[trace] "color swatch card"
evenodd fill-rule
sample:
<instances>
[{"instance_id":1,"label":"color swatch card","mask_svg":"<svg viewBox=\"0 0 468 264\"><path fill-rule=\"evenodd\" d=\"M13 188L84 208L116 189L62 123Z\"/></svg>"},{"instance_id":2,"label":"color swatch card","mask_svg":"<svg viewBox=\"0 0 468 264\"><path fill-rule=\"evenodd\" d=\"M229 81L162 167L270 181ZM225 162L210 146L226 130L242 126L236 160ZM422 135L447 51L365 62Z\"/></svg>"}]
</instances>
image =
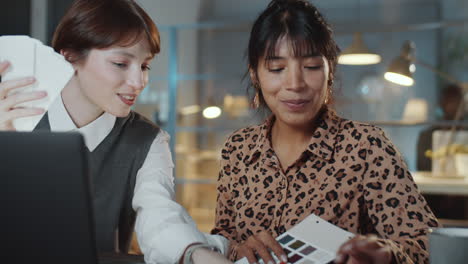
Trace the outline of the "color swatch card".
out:
<instances>
[{"instance_id":1,"label":"color swatch card","mask_svg":"<svg viewBox=\"0 0 468 264\"><path fill-rule=\"evenodd\" d=\"M17 107L37 107L47 110L50 105L56 98L74 74L74 70L71 64L66 61L63 56L57 53L51 48L34 39L27 36L0 36L0 61L10 61L10 66L2 76L2 81L14 80L25 77L36 77L36 82L32 85L14 90L8 95L36 91L46 91L48 96L39 100L27 102L16 106ZM37 116L20 118L13 121L14 128L19 131L32 131L43 116L38 114Z\"/></svg>"},{"instance_id":2,"label":"color swatch card","mask_svg":"<svg viewBox=\"0 0 468 264\"><path fill-rule=\"evenodd\" d=\"M276 239L282 246L288 257L288 263L296 264L325 264L334 260L336 256L336 252L342 244L354 236L354 234L344 230L328 222L313 214L312 214L295 226L280 236ZM235 263L238 264L248 264L247 258L242 258ZM263 263L263 261L259 259L259 263Z\"/></svg>"}]
</instances>

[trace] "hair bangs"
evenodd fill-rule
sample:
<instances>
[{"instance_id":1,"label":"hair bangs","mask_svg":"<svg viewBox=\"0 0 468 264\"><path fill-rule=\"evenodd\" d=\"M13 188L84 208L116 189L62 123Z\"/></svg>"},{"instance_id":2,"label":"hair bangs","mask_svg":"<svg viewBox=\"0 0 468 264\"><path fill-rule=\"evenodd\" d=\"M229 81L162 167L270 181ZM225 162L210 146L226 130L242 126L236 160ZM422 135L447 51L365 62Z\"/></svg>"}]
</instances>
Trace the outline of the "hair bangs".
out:
<instances>
[{"instance_id":1,"label":"hair bangs","mask_svg":"<svg viewBox=\"0 0 468 264\"><path fill-rule=\"evenodd\" d=\"M160 52L160 38L158 29L147 13L137 4L132 0L102 0L98 1L80 0L75 0L61 20L54 34L52 44L55 51L69 50L76 54L71 58L72 62L77 61L87 56L89 50L95 48L101 49L110 47L115 45L126 46L131 46L146 37L148 41L151 55L153 56Z\"/></svg>"},{"instance_id":2,"label":"hair bangs","mask_svg":"<svg viewBox=\"0 0 468 264\"><path fill-rule=\"evenodd\" d=\"M103 24L100 28L106 29L99 34L102 36L101 40L94 45L97 47L104 48L116 45L126 47L131 46L139 42L142 38L146 37L150 47L150 51L153 56L160 52L160 43L159 32L149 16L146 15L143 10L139 10L139 6L133 5L131 9L136 9L131 12L126 11L124 6L121 7L117 6L108 7L113 11L105 13L108 17L103 18ZM119 20L115 18L119 16Z\"/></svg>"}]
</instances>

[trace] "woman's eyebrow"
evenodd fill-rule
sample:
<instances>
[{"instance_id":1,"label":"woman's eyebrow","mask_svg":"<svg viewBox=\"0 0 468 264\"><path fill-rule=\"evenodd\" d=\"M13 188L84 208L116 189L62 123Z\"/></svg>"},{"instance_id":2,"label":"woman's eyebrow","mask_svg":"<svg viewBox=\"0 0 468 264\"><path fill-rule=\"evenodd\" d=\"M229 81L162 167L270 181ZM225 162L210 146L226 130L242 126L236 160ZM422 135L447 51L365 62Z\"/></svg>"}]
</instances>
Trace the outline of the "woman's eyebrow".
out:
<instances>
[{"instance_id":1,"label":"woman's eyebrow","mask_svg":"<svg viewBox=\"0 0 468 264\"><path fill-rule=\"evenodd\" d=\"M113 51L112 53L124 56L132 59L137 57L136 55L130 52L121 50L116 50L118 51ZM154 56L150 54L144 58L146 59L144 60L151 60Z\"/></svg>"},{"instance_id":2,"label":"woman's eyebrow","mask_svg":"<svg viewBox=\"0 0 468 264\"><path fill-rule=\"evenodd\" d=\"M113 51L112 53L120 55L131 58L135 58L136 56L133 54L129 52L121 50L116 50L118 51Z\"/></svg>"}]
</instances>

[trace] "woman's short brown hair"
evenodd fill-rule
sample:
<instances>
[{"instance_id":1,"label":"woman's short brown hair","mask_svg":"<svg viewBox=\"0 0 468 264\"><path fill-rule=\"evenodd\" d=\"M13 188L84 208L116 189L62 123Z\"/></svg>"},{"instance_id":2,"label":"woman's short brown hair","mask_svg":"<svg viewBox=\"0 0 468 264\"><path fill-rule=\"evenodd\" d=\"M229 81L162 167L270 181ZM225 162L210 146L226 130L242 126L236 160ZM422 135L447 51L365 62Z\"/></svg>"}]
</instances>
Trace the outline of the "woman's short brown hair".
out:
<instances>
[{"instance_id":1,"label":"woman's short brown hair","mask_svg":"<svg viewBox=\"0 0 468 264\"><path fill-rule=\"evenodd\" d=\"M148 14L133 0L75 0L67 11L57 27L52 40L52 46L56 52L65 51L70 51L74 54L73 58L66 58L71 62L75 62L86 57L90 49L96 48L99 49L106 48L115 45L126 46L130 46L138 42L142 36L146 37L150 46L150 51L153 56L160 52L160 38L158 29Z\"/></svg>"}]
</instances>

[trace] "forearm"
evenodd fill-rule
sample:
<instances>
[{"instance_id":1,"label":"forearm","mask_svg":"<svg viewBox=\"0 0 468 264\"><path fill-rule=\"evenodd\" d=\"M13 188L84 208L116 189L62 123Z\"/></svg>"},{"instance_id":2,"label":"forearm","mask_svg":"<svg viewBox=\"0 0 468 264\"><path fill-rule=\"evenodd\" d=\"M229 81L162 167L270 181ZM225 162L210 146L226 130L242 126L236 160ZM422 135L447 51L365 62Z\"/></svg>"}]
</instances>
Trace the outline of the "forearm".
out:
<instances>
[{"instance_id":1,"label":"forearm","mask_svg":"<svg viewBox=\"0 0 468 264\"><path fill-rule=\"evenodd\" d=\"M232 263L232 262L228 260L225 256L218 252L211 250L207 248L200 248L196 250L195 250L192 255L192 260L193 264L227 264Z\"/></svg>"}]
</instances>

